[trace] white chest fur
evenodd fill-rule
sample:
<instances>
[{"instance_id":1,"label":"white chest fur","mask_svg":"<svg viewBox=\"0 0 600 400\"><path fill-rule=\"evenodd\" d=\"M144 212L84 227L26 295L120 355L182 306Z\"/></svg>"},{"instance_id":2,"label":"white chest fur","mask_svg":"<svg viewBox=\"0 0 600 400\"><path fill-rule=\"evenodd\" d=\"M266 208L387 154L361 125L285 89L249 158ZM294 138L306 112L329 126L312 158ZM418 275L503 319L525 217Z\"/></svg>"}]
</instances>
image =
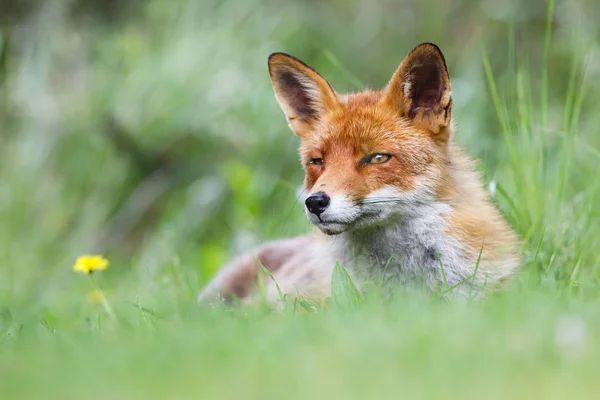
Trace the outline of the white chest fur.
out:
<instances>
[{"instance_id":1,"label":"white chest fur","mask_svg":"<svg viewBox=\"0 0 600 400\"><path fill-rule=\"evenodd\" d=\"M364 230L343 233L339 239L334 241L338 259L350 272L359 283L371 282L375 284L381 283L386 292L398 286L403 287L415 284L422 285L431 290L443 288L446 283L450 287L459 283L470 275L472 267L464 257L461 243L450 234L448 227L451 207L444 203L432 203L419 210L418 215L404 221L385 226L381 226Z\"/></svg>"}]
</instances>

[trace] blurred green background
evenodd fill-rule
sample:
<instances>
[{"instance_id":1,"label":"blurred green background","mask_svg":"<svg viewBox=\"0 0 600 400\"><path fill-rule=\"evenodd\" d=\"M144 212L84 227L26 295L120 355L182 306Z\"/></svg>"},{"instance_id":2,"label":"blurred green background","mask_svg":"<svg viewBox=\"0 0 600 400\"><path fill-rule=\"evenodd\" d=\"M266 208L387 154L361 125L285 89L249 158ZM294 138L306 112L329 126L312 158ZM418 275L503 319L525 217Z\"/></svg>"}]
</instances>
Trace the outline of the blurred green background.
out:
<instances>
[{"instance_id":1,"label":"blurred green background","mask_svg":"<svg viewBox=\"0 0 600 400\"><path fill-rule=\"evenodd\" d=\"M594 398L600 390L597 373L600 357L600 113L600 2L596 0L339 0L319 1L201 0L0 0L0 399L45 398L129 399L134 398L300 398L361 399L403 396L410 398ZM427 300L409 297L392 304L370 299L357 310L287 308L283 314L263 309L205 310L194 305L197 292L224 262L264 240L310 231L299 196L303 175L297 156L298 139L291 133L275 100L267 70L267 56L273 51L288 51L314 67L340 92L383 87L408 51L422 41L436 42L445 53L453 85L455 138L475 158L487 181L494 181L494 200L523 240L523 269L506 291L481 303ZM70 270L77 256L97 252L111 260L110 268L94 275L108 303L90 300L91 280Z\"/></svg>"},{"instance_id":2,"label":"blurred green background","mask_svg":"<svg viewBox=\"0 0 600 400\"><path fill-rule=\"evenodd\" d=\"M386 0L274 1L242 0L167 1L69 0L39 1L2 0L0 11L0 304L14 316L37 318L42 312L68 314L77 306L69 299L86 291L69 268L79 254L100 253L111 259L111 268L101 277L114 299L143 301L149 308L157 306L157 292L174 302L192 302L195 294L222 263L265 239L289 236L310 230L297 197L303 176L297 154L298 140L289 130L274 97L266 66L267 55L275 51L289 52L318 69L339 92L383 87L408 51L422 41L433 41L444 50L452 80L457 141L479 160L487 178L496 180L507 196L497 200L525 241L526 260L543 256L542 265L557 257L569 262L553 276L572 273L578 254L570 246L597 246L596 228L588 229L585 241L573 244L580 233L575 224L587 224L598 209L576 221L571 201L594 179L598 161L600 78L600 3L595 0L555 1L548 20L547 1L445 0L393 1ZM515 169L515 162L524 160L517 138L513 152L506 150L506 133L538 132L542 129L545 139L541 164L533 152L527 168ZM560 161L561 138L575 128L582 137L568 157L573 168L562 177L560 202L548 188L564 165ZM567 249L561 256L551 251L559 245Z\"/></svg>"}]
</instances>

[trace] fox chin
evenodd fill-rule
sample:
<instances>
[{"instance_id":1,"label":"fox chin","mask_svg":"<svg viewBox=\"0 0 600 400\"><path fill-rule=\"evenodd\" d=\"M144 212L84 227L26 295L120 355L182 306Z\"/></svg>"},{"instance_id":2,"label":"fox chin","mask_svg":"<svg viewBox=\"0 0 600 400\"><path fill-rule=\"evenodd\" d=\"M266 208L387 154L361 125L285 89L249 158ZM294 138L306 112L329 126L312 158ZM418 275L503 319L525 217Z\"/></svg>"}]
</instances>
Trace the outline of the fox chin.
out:
<instances>
[{"instance_id":1,"label":"fox chin","mask_svg":"<svg viewBox=\"0 0 600 400\"><path fill-rule=\"evenodd\" d=\"M310 235L269 242L225 265L199 295L199 301L205 303L220 298L250 301L256 294L256 283L262 265L270 271L280 290L288 296L320 302L329 297L332 271L337 262L345 266L359 287L368 282L381 282L383 290L388 292L418 285L428 293L449 287L459 296L475 293L482 294L508 281L515 273L519 264L518 238L490 200L472 161L452 142L452 100L450 80L443 54L434 43L422 43L408 53L383 90L348 94L338 94L323 77L308 65L288 54L274 53L268 58L268 68L276 96L291 129L300 139L300 154L305 172L305 209L308 219L318 230ZM266 279L266 295L275 303L280 296L273 281Z\"/></svg>"}]
</instances>

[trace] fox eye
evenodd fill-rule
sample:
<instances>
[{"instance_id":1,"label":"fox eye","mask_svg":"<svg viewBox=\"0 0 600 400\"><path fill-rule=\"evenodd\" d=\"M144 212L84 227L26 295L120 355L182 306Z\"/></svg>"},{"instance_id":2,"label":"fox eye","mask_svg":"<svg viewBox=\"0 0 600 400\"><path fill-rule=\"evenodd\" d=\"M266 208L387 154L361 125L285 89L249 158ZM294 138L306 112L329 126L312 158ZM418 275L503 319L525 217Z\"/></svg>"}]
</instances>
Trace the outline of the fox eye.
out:
<instances>
[{"instance_id":1,"label":"fox eye","mask_svg":"<svg viewBox=\"0 0 600 400\"><path fill-rule=\"evenodd\" d=\"M392 156L388 154L379 153L375 153L367 156L363 158L362 163L367 165L372 164L383 164L387 162L391 159Z\"/></svg>"},{"instance_id":2,"label":"fox eye","mask_svg":"<svg viewBox=\"0 0 600 400\"><path fill-rule=\"evenodd\" d=\"M314 165L321 166L325 163L324 162L323 158L311 158L309 162L309 163Z\"/></svg>"}]
</instances>

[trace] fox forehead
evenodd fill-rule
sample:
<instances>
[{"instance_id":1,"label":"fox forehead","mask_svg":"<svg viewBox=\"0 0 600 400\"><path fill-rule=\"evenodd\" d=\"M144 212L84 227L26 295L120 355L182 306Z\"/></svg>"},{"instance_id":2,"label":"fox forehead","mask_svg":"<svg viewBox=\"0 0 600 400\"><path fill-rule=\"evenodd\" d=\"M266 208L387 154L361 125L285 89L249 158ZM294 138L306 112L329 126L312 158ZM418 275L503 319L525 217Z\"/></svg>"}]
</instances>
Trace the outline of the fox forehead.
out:
<instances>
[{"instance_id":1,"label":"fox forehead","mask_svg":"<svg viewBox=\"0 0 600 400\"><path fill-rule=\"evenodd\" d=\"M413 153L417 150L423 150L433 144L428 136L423 134L416 129L406 120L380 102L382 92L368 92L339 96L340 101L337 107L324 116L311 135L302 140L301 151L305 157L312 157L311 153L320 153L321 157L328 153L334 153L338 154L343 151L347 155L352 155L358 157L380 152L393 154L402 153Z\"/></svg>"}]
</instances>

